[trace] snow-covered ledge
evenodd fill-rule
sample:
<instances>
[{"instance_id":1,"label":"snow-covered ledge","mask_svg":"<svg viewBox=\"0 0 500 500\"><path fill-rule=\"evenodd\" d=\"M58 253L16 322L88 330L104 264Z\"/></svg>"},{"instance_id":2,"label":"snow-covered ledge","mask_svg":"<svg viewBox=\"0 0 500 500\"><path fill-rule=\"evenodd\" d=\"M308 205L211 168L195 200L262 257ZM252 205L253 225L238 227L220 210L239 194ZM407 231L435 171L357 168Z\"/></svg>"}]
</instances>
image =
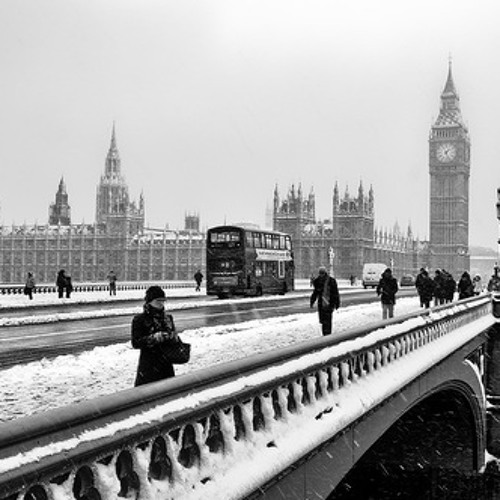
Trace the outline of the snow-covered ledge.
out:
<instances>
[{"instance_id":1,"label":"snow-covered ledge","mask_svg":"<svg viewBox=\"0 0 500 500\"><path fill-rule=\"evenodd\" d=\"M12 499L115 499L119 496L142 499L196 499L200 498L239 499L252 492L414 379L493 324L489 296L481 296L464 302L414 314L352 330L340 338L326 337L142 387L128 390L77 405L0 425L0 497Z\"/></svg>"}]
</instances>

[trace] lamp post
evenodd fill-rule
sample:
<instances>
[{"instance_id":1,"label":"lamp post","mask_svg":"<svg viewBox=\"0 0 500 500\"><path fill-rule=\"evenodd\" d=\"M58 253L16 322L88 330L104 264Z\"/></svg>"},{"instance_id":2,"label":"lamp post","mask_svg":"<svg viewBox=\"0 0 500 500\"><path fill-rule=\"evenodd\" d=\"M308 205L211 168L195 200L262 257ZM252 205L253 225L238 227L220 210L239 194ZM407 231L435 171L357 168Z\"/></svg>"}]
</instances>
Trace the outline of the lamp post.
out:
<instances>
[{"instance_id":1,"label":"lamp post","mask_svg":"<svg viewBox=\"0 0 500 500\"><path fill-rule=\"evenodd\" d=\"M329 270L330 276L333 276L333 270L334 270L333 266L333 262L335 255L333 248L330 246L328 251L329 259Z\"/></svg>"}]
</instances>

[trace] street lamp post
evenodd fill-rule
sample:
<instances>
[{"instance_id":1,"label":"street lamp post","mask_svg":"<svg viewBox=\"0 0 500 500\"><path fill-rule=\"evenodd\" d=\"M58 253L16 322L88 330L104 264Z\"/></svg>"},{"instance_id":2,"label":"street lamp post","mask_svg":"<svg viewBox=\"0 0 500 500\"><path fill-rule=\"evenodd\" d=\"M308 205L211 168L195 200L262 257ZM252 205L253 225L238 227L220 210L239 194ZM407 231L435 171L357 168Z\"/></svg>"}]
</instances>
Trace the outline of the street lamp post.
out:
<instances>
[{"instance_id":1,"label":"street lamp post","mask_svg":"<svg viewBox=\"0 0 500 500\"><path fill-rule=\"evenodd\" d=\"M335 255L334 251L332 247L329 247L328 253L329 257L329 270L330 276L333 276L334 266L333 268L333 263Z\"/></svg>"}]
</instances>

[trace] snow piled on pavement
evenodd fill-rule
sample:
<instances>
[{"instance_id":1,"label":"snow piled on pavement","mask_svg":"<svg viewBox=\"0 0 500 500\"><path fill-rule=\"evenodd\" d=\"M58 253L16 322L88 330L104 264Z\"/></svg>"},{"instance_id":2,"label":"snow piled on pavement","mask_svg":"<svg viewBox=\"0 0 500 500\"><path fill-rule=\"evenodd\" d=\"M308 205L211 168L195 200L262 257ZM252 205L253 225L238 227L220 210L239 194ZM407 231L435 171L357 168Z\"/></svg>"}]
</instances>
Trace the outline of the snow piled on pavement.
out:
<instances>
[{"instance_id":1,"label":"snow piled on pavement","mask_svg":"<svg viewBox=\"0 0 500 500\"><path fill-rule=\"evenodd\" d=\"M93 349L76 355L65 355L13 367L2 371L0 379L0 421L5 421L90 399L133 387L139 351L133 349L128 342ZM240 323L182 331L183 340L192 344L192 356L189 364L177 366L175 371L178 375L262 352L276 349L320 336L321 332L316 311L263 320L256 320ZM381 316L380 303L359 305L342 308L334 314L334 334L380 320ZM419 309L418 297L400 299L396 306L396 315L402 315Z\"/></svg>"}]
</instances>

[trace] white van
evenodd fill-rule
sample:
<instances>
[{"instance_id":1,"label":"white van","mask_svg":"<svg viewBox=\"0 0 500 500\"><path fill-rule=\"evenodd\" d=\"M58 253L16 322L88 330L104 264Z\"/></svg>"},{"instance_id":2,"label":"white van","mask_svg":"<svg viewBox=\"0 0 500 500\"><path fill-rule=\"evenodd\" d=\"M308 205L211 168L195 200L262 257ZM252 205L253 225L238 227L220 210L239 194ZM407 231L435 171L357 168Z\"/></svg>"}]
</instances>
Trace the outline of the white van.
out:
<instances>
[{"instance_id":1,"label":"white van","mask_svg":"<svg viewBox=\"0 0 500 500\"><path fill-rule=\"evenodd\" d=\"M388 267L386 264L380 263L365 263L363 267L362 282L363 286L365 289L369 286L375 288L378 284L382 274Z\"/></svg>"}]
</instances>

